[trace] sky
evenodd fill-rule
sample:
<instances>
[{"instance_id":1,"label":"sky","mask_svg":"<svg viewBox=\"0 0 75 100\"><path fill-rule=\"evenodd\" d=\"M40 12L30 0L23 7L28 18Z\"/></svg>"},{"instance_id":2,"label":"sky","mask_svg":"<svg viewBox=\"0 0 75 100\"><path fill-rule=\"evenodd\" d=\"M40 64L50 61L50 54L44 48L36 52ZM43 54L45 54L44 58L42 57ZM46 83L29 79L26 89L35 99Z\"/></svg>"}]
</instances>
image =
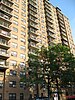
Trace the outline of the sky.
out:
<instances>
[{"instance_id":1,"label":"sky","mask_svg":"<svg viewBox=\"0 0 75 100\"><path fill-rule=\"evenodd\" d=\"M54 5L56 8L56 6L60 8L63 14L69 18L70 25L71 27L72 35L74 42L75 45L75 0L50 0L50 3Z\"/></svg>"}]
</instances>

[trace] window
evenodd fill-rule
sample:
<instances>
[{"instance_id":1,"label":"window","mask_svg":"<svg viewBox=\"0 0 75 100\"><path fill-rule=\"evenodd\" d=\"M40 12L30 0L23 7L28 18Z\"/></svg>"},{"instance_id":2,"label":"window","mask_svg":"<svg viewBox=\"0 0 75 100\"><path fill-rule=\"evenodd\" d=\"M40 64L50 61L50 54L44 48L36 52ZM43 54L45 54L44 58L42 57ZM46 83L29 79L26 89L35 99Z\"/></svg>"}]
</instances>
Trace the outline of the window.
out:
<instances>
[{"instance_id":1,"label":"window","mask_svg":"<svg viewBox=\"0 0 75 100\"><path fill-rule=\"evenodd\" d=\"M16 100L16 93L9 93L9 100Z\"/></svg>"},{"instance_id":2,"label":"window","mask_svg":"<svg viewBox=\"0 0 75 100\"><path fill-rule=\"evenodd\" d=\"M25 25L21 25L21 27L25 30L26 29Z\"/></svg>"},{"instance_id":3,"label":"window","mask_svg":"<svg viewBox=\"0 0 75 100\"><path fill-rule=\"evenodd\" d=\"M10 45L14 48L17 48L18 46L18 44L17 43L13 43Z\"/></svg>"},{"instance_id":4,"label":"window","mask_svg":"<svg viewBox=\"0 0 75 100\"><path fill-rule=\"evenodd\" d=\"M24 94L22 93L20 93L20 100L24 100Z\"/></svg>"},{"instance_id":5,"label":"window","mask_svg":"<svg viewBox=\"0 0 75 100\"><path fill-rule=\"evenodd\" d=\"M2 100L2 93L0 93L0 100Z\"/></svg>"},{"instance_id":6,"label":"window","mask_svg":"<svg viewBox=\"0 0 75 100\"><path fill-rule=\"evenodd\" d=\"M16 81L10 81L9 83L9 87L11 87L15 88L16 86Z\"/></svg>"},{"instance_id":7,"label":"window","mask_svg":"<svg viewBox=\"0 0 75 100\"><path fill-rule=\"evenodd\" d=\"M19 8L19 5L16 3L13 4L18 8Z\"/></svg>"},{"instance_id":8,"label":"window","mask_svg":"<svg viewBox=\"0 0 75 100\"><path fill-rule=\"evenodd\" d=\"M21 20L25 25L26 21L26 20L22 18Z\"/></svg>"},{"instance_id":9,"label":"window","mask_svg":"<svg viewBox=\"0 0 75 100\"><path fill-rule=\"evenodd\" d=\"M14 11L17 13L19 13L19 10L15 8L14 7Z\"/></svg>"},{"instance_id":10,"label":"window","mask_svg":"<svg viewBox=\"0 0 75 100\"><path fill-rule=\"evenodd\" d=\"M10 75L12 76L16 76L17 75L17 71L13 70L10 70Z\"/></svg>"},{"instance_id":11,"label":"window","mask_svg":"<svg viewBox=\"0 0 75 100\"><path fill-rule=\"evenodd\" d=\"M24 43L25 45L25 39L21 38L20 37L20 41Z\"/></svg>"},{"instance_id":12,"label":"window","mask_svg":"<svg viewBox=\"0 0 75 100\"><path fill-rule=\"evenodd\" d=\"M20 49L25 51L25 46L22 46L21 44Z\"/></svg>"},{"instance_id":13,"label":"window","mask_svg":"<svg viewBox=\"0 0 75 100\"><path fill-rule=\"evenodd\" d=\"M20 88L24 88L26 84L24 82L20 82Z\"/></svg>"},{"instance_id":14,"label":"window","mask_svg":"<svg viewBox=\"0 0 75 100\"><path fill-rule=\"evenodd\" d=\"M19 2L19 0L14 0L17 2Z\"/></svg>"},{"instance_id":15,"label":"window","mask_svg":"<svg viewBox=\"0 0 75 100\"><path fill-rule=\"evenodd\" d=\"M20 54L20 58L25 59L25 54Z\"/></svg>"},{"instance_id":16,"label":"window","mask_svg":"<svg viewBox=\"0 0 75 100\"><path fill-rule=\"evenodd\" d=\"M20 17L18 15L14 15L14 18L18 19Z\"/></svg>"},{"instance_id":17,"label":"window","mask_svg":"<svg viewBox=\"0 0 75 100\"><path fill-rule=\"evenodd\" d=\"M11 61L10 62L10 66L16 66L17 65L17 61L13 60Z\"/></svg>"},{"instance_id":18,"label":"window","mask_svg":"<svg viewBox=\"0 0 75 100\"><path fill-rule=\"evenodd\" d=\"M24 71L20 71L20 77L21 77L25 76L25 72Z\"/></svg>"},{"instance_id":19,"label":"window","mask_svg":"<svg viewBox=\"0 0 75 100\"><path fill-rule=\"evenodd\" d=\"M21 15L24 17L26 17L26 14L22 12Z\"/></svg>"},{"instance_id":20,"label":"window","mask_svg":"<svg viewBox=\"0 0 75 100\"><path fill-rule=\"evenodd\" d=\"M22 10L25 14L26 11L27 10L22 7Z\"/></svg>"},{"instance_id":21,"label":"window","mask_svg":"<svg viewBox=\"0 0 75 100\"><path fill-rule=\"evenodd\" d=\"M18 22L14 20L13 19L13 23L18 26Z\"/></svg>"},{"instance_id":22,"label":"window","mask_svg":"<svg viewBox=\"0 0 75 100\"><path fill-rule=\"evenodd\" d=\"M17 52L13 51L11 51L11 56L17 57Z\"/></svg>"},{"instance_id":23,"label":"window","mask_svg":"<svg viewBox=\"0 0 75 100\"><path fill-rule=\"evenodd\" d=\"M5 65L5 60L0 60L0 65Z\"/></svg>"},{"instance_id":24,"label":"window","mask_svg":"<svg viewBox=\"0 0 75 100\"><path fill-rule=\"evenodd\" d=\"M0 81L0 90L3 86L3 83L4 82ZM1 100L1 99L0 98L0 100Z\"/></svg>"},{"instance_id":25,"label":"window","mask_svg":"<svg viewBox=\"0 0 75 100\"><path fill-rule=\"evenodd\" d=\"M25 63L24 62L20 62L20 67L22 67L20 68L25 67Z\"/></svg>"},{"instance_id":26,"label":"window","mask_svg":"<svg viewBox=\"0 0 75 100\"><path fill-rule=\"evenodd\" d=\"M14 27L13 26L13 30L14 32L18 32L18 29Z\"/></svg>"},{"instance_id":27,"label":"window","mask_svg":"<svg viewBox=\"0 0 75 100\"><path fill-rule=\"evenodd\" d=\"M13 34L12 33L12 38L17 40L18 38L18 36Z\"/></svg>"},{"instance_id":28,"label":"window","mask_svg":"<svg viewBox=\"0 0 75 100\"><path fill-rule=\"evenodd\" d=\"M22 31L21 30L21 35L25 36L26 33Z\"/></svg>"}]
</instances>

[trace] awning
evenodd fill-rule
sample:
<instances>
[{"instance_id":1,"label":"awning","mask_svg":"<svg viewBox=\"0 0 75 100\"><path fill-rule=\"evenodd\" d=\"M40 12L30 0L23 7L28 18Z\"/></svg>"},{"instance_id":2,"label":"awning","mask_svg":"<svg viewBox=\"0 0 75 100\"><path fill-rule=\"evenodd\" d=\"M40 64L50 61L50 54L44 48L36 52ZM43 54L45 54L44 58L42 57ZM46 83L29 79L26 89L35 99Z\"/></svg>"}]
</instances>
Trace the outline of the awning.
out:
<instances>
[{"instance_id":1,"label":"awning","mask_svg":"<svg viewBox=\"0 0 75 100\"><path fill-rule=\"evenodd\" d=\"M75 98L75 96L66 96L67 99L74 98Z\"/></svg>"}]
</instances>

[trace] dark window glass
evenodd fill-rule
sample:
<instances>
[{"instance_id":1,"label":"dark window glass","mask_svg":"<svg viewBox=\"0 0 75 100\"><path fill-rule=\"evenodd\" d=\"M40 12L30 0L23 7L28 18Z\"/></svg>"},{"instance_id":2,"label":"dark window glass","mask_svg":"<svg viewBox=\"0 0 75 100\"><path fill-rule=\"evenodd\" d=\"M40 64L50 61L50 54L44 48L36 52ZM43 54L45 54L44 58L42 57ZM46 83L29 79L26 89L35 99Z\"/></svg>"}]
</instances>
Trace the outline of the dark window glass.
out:
<instances>
[{"instance_id":1,"label":"dark window glass","mask_svg":"<svg viewBox=\"0 0 75 100\"><path fill-rule=\"evenodd\" d=\"M9 93L9 100L16 100L16 93Z\"/></svg>"},{"instance_id":2,"label":"dark window glass","mask_svg":"<svg viewBox=\"0 0 75 100\"><path fill-rule=\"evenodd\" d=\"M24 94L22 93L20 93L20 100L24 100Z\"/></svg>"},{"instance_id":3,"label":"dark window glass","mask_svg":"<svg viewBox=\"0 0 75 100\"><path fill-rule=\"evenodd\" d=\"M2 100L2 93L0 93L0 100Z\"/></svg>"},{"instance_id":4,"label":"dark window glass","mask_svg":"<svg viewBox=\"0 0 75 100\"><path fill-rule=\"evenodd\" d=\"M16 86L16 81L10 81L9 83L9 87L11 87L15 88Z\"/></svg>"}]
</instances>

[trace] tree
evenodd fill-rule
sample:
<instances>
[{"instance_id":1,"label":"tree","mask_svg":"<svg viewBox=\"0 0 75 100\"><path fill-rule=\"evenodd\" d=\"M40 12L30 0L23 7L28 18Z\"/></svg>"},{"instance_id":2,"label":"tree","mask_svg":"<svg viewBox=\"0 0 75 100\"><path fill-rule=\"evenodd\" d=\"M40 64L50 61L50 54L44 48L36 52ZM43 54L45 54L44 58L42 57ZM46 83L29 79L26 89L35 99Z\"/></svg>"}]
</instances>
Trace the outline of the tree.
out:
<instances>
[{"instance_id":1,"label":"tree","mask_svg":"<svg viewBox=\"0 0 75 100\"><path fill-rule=\"evenodd\" d=\"M60 96L59 95L62 85L65 87L65 85L67 86L70 82L70 84L74 83L75 77L74 78L75 74L74 72L75 70L75 57L74 57L72 53L71 55L70 49L66 46L62 46L61 44L57 44L57 45L50 46L47 48L43 47L45 46L41 47L41 50L36 53L36 55L30 54L29 56L28 65L29 67L25 70L28 74L25 79L25 76L23 80L27 83L26 84L29 86L33 86L35 84L37 87L37 95L39 95L39 93L38 84L47 86L48 90L48 96L49 100L50 100L50 93L52 84L54 87L55 85L57 89L56 90L57 94L58 92L58 100L60 100ZM70 73L71 75L72 78L69 77ZM66 83L65 81L64 79L66 79Z\"/></svg>"},{"instance_id":2,"label":"tree","mask_svg":"<svg viewBox=\"0 0 75 100\"><path fill-rule=\"evenodd\" d=\"M36 94L37 98L39 95L39 86L37 85L42 84L43 80L43 77L40 75L42 75L41 72L42 67L41 64L39 57L39 51L37 50L35 55L33 54L29 54L29 58L27 64L28 62L28 68L27 65L25 69L24 69L26 73L26 76L24 77L22 77L21 81L24 81L26 83L26 87L31 87L29 88L34 87L36 88L36 92L37 96Z\"/></svg>"},{"instance_id":3,"label":"tree","mask_svg":"<svg viewBox=\"0 0 75 100\"><path fill-rule=\"evenodd\" d=\"M47 53L48 57L47 55L48 63L50 65L47 66L50 71L49 77L51 78L51 83L52 81L54 85L55 82L57 88L58 98L58 100L60 100L60 96L59 95L62 84L64 87L65 83L67 86L69 82L70 83L74 82L75 76L74 78L75 74L74 72L75 66L75 57L74 57L72 53L71 55L70 49L66 46L62 46L61 44L57 44L59 45L50 46L47 51L48 55ZM70 76L69 75L71 75L71 79ZM64 80L65 79L67 80Z\"/></svg>"}]
</instances>

